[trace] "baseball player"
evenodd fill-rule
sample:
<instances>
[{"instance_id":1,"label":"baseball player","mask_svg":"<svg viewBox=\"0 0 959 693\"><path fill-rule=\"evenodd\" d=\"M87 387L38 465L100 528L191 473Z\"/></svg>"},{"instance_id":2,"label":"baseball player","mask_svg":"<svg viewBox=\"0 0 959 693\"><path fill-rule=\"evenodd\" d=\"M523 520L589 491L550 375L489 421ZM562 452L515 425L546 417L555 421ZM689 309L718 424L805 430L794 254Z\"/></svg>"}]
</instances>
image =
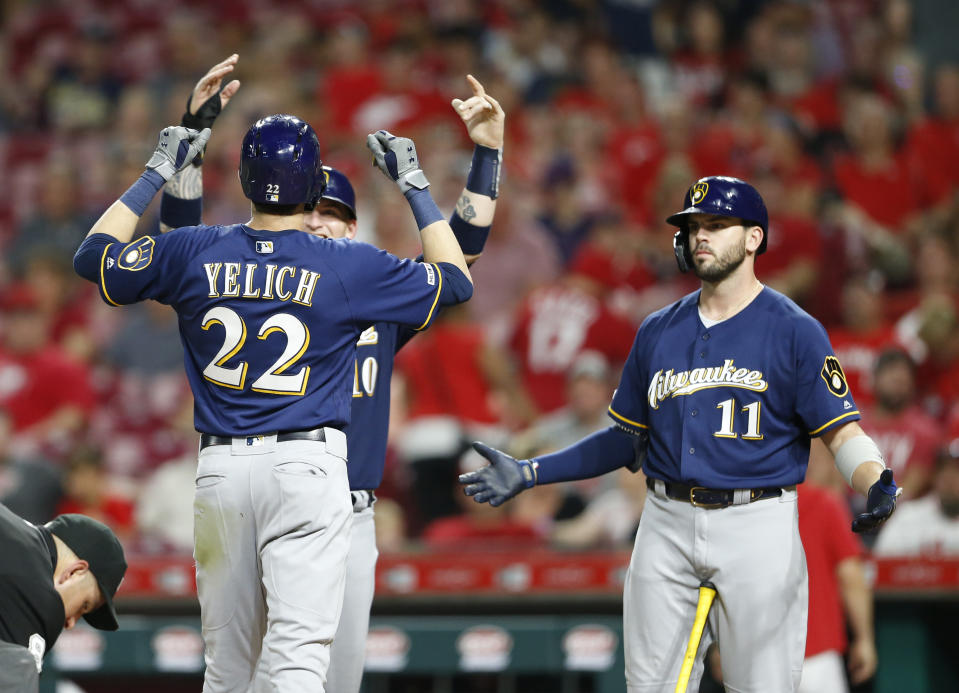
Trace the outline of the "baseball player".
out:
<instances>
[{"instance_id":1,"label":"baseball player","mask_svg":"<svg viewBox=\"0 0 959 693\"><path fill-rule=\"evenodd\" d=\"M374 491L381 482L384 467L389 416L390 385L395 355L417 332L397 322L380 321L365 330L357 342L356 356L350 372L353 385L351 421L346 429L349 460L347 468L354 513L343 606L333 645L326 690L336 693L357 693L361 684L370 611L374 592L377 552L374 522ZM452 105L463 121L475 146L469 176L449 222L469 265L480 256L495 213L506 117L498 101L486 94L482 84L470 75L468 79L473 93L467 100L454 99ZM305 214L306 231L320 237L354 240L357 228L355 192L347 176L332 167L324 166L326 186L315 209ZM177 173L165 187L161 205L161 227L199 223L202 180L197 166L189 166ZM228 92L234 80L217 96L218 85L226 73L222 68L236 63L235 56L215 67L199 82L183 119L187 125L193 108L208 115L195 125L212 126L219 109L236 91ZM257 680L268 677L267 653L263 655L257 670Z\"/></svg>"},{"instance_id":2,"label":"baseball player","mask_svg":"<svg viewBox=\"0 0 959 693\"><path fill-rule=\"evenodd\" d=\"M165 128L143 175L95 224L73 258L78 274L98 284L103 300L115 306L151 298L172 306L178 315L186 369L195 400L195 427L201 434L194 506L197 582L206 652L205 692L242 691L249 687L261 648L269 652L269 681L280 690L324 691L332 641L342 602L353 512L349 496L345 427L350 418L354 345L366 326L386 318L419 330L429 325L438 307L466 301L473 291L470 276L456 238L432 199L412 141L380 131L367 138L377 167L399 186L409 202L421 233L425 263L401 260L367 244L340 242L304 233L304 211L319 203L325 184L319 142L311 126L292 115L273 115L255 122L242 142L239 176L243 192L252 204L252 218L244 224L187 227L131 241L139 217L163 183L201 153L211 133L178 126Z\"/></svg>"},{"instance_id":3,"label":"baseball player","mask_svg":"<svg viewBox=\"0 0 959 693\"><path fill-rule=\"evenodd\" d=\"M701 289L649 316L640 327L608 412L615 425L559 452L534 459L518 460L478 442L475 446L491 465L460 477L468 496L497 505L532 485L593 476L624 466L645 471L649 488L625 584L624 629L627 687L631 693L683 690L684 659L689 659L689 690L696 690L702 673L702 653L714 640L721 648L727 689L743 692L795 691L800 680L806 627L807 575L797 520L796 485L803 480L812 437L821 437L834 455L836 465L853 488L867 496L867 512L853 519L854 531L876 529L894 511L898 489L874 442L861 431L859 413L823 327L786 297L760 284L753 273L756 256L765 250L769 228L766 209L758 191L742 180L714 175L697 181L687 192L682 210L666 220L680 229L673 239L680 270L692 269L701 280ZM700 642L690 635L705 613L713 595L716 600ZM698 610L697 591L701 586L707 608Z\"/></svg>"}]
</instances>

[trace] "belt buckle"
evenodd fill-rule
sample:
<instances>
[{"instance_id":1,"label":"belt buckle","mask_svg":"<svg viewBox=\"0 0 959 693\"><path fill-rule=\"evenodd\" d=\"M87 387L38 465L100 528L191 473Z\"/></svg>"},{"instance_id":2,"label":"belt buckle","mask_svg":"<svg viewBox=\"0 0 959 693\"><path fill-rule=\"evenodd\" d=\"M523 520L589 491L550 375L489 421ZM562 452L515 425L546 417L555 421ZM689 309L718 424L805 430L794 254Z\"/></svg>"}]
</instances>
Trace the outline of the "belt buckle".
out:
<instances>
[{"instance_id":1,"label":"belt buckle","mask_svg":"<svg viewBox=\"0 0 959 693\"><path fill-rule=\"evenodd\" d=\"M700 502L695 499L695 494L697 490L707 491L706 487L691 487L689 494L689 501L693 506L708 509L717 509L723 507L723 503L706 503Z\"/></svg>"}]
</instances>

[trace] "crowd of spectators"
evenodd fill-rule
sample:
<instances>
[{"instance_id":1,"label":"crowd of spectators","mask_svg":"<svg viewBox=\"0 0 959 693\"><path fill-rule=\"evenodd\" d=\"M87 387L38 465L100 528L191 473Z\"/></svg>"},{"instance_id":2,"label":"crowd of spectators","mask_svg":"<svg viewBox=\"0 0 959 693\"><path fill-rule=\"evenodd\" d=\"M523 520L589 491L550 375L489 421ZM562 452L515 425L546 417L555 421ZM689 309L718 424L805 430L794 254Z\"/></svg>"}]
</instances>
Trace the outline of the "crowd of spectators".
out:
<instances>
[{"instance_id":1,"label":"crowd of spectators","mask_svg":"<svg viewBox=\"0 0 959 693\"><path fill-rule=\"evenodd\" d=\"M359 237L407 258L418 254L418 235L405 203L369 166L364 135L380 127L414 138L441 208L451 209L468 168L470 148L448 103L475 73L508 112L504 172L494 227L482 259L473 267L476 295L407 346L398 357L386 475L377 506L381 551L399 548L412 539L434 546L469 541L588 547L630 544L646 486L629 472L529 492L499 509L464 502L454 477L478 460L466 450L476 436L524 456L553 450L609 423L604 414L637 326L646 315L696 287L695 278L677 273L665 217L677 209L688 186L701 175L733 174L756 184L770 209L769 250L756 264L762 282L790 296L826 325L870 431L905 488L903 523L936 514L952 541L925 540L922 552L959 551L958 444L959 386L959 48L950 33L959 4L929 0L658 0L365 0L195 2L50 0L5 3L0 11L0 172L0 499L34 520L67 509L104 518L138 551L190 550L195 433L174 312L156 303L115 312L71 272L71 257L94 219L141 172L161 127L180 120L186 97L209 66L237 51L242 89L217 121L204 164L204 222L233 224L250 212L235 175L242 135L257 117L287 111L308 120L320 135L324 161L347 173L358 191ZM141 233L157 233L156 204L141 218ZM424 362L441 378L426 378Z\"/></svg>"}]
</instances>

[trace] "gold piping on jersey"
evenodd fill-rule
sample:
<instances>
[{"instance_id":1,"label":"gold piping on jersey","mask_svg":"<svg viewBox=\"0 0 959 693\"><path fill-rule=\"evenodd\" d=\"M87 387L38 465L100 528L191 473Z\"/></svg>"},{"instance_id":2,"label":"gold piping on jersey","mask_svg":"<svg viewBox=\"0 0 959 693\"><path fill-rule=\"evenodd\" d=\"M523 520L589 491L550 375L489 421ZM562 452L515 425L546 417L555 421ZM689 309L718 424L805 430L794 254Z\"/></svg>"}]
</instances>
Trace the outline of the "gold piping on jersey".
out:
<instances>
[{"instance_id":1,"label":"gold piping on jersey","mask_svg":"<svg viewBox=\"0 0 959 693\"><path fill-rule=\"evenodd\" d=\"M818 428L814 430L809 432L809 436L814 436L828 427L834 423L844 418L854 415L860 414L859 410L854 410L843 414L827 422Z\"/></svg>"},{"instance_id":2,"label":"gold piping on jersey","mask_svg":"<svg viewBox=\"0 0 959 693\"><path fill-rule=\"evenodd\" d=\"M425 329L429 324L437 304L442 289L443 277L440 269L436 263L429 263L435 270L439 278L437 284L437 288L435 298L424 323L419 327L415 328L416 332Z\"/></svg>"},{"instance_id":3,"label":"gold piping on jersey","mask_svg":"<svg viewBox=\"0 0 959 693\"><path fill-rule=\"evenodd\" d=\"M100 276L100 282L102 291L105 299L114 306L118 306L122 305L113 300L109 295L107 291L104 271L104 267L108 250L113 244L109 244L105 247L101 257Z\"/></svg>"},{"instance_id":4,"label":"gold piping on jersey","mask_svg":"<svg viewBox=\"0 0 959 693\"><path fill-rule=\"evenodd\" d=\"M650 426L637 422L633 421L617 413L610 404L608 411L612 416L621 421L630 425L643 429L648 429Z\"/></svg>"}]
</instances>

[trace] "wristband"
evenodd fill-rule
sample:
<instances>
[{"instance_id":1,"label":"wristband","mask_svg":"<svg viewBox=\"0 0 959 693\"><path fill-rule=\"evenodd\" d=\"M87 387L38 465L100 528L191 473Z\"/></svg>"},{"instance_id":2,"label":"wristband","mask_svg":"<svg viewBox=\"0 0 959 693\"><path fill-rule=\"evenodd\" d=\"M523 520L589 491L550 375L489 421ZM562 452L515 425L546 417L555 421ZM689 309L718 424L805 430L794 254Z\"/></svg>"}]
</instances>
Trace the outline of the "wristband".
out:
<instances>
[{"instance_id":1,"label":"wristband","mask_svg":"<svg viewBox=\"0 0 959 693\"><path fill-rule=\"evenodd\" d=\"M444 219L427 188L422 189L410 188L404 194L409 203L412 210L419 229L421 230L433 223Z\"/></svg>"},{"instance_id":2,"label":"wristband","mask_svg":"<svg viewBox=\"0 0 959 693\"><path fill-rule=\"evenodd\" d=\"M475 145L470 170L467 178L466 189L472 192L490 197L497 200L502 158L502 148L495 149L479 145Z\"/></svg>"},{"instance_id":3,"label":"wristband","mask_svg":"<svg viewBox=\"0 0 959 693\"><path fill-rule=\"evenodd\" d=\"M161 198L160 217L161 223L172 228L198 225L202 217L202 198L184 199L171 194L165 188Z\"/></svg>"},{"instance_id":4,"label":"wristband","mask_svg":"<svg viewBox=\"0 0 959 693\"><path fill-rule=\"evenodd\" d=\"M120 198L120 201L138 216L141 216L156 194L165 183L164 177L154 170L148 168L140 177Z\"/></svg>"},{"instance_id":5,"label":"wristband","mask_svg":"<svg viewBox=\"0 0 959 693\"><path fill-rule=\"evenodd\" d=\"M465 220L458 214L454 212L449 221L450 226L464 255L478 255L482 253L487 239L490 232L491 226L478 226L471 224Z\"/></svg>"}]
</instances>

